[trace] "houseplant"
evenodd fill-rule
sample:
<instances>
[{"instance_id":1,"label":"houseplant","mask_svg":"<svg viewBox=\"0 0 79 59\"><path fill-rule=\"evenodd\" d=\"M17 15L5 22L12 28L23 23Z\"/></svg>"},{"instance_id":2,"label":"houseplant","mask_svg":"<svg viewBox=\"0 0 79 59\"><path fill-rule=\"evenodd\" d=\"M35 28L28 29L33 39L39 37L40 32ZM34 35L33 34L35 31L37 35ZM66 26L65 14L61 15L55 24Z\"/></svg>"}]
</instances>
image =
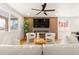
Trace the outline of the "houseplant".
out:
<instances>
[{"instance_id":1,"label":"houseplant","mask_svg":"<svg viewBox=\"0 0 79 59\"><path fill-rule=\"evenodd\" d=\"M24 21L24 33L30 32L29 31L29 23L26 21Z\"/></svg>"}]
</instances>

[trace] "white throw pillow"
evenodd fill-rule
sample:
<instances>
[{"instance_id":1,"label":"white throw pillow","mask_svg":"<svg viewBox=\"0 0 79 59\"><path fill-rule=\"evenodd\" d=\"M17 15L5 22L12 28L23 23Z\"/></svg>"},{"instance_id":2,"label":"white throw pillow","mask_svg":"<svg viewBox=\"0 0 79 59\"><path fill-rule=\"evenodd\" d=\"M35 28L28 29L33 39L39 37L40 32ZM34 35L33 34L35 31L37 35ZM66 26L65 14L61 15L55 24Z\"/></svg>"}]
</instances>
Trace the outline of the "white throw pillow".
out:
<instances>
[{"instance_id":1,"label":"white throw pillow","mask_svg":"<svg viewBox=\"0 0 79 59\"><path fill-rule=\"evenodd\" d=\"M69 35L71 36L67 36L67 42L70 43L79 43L77 38L73 35Z\"/></svg>"}]
</instances>

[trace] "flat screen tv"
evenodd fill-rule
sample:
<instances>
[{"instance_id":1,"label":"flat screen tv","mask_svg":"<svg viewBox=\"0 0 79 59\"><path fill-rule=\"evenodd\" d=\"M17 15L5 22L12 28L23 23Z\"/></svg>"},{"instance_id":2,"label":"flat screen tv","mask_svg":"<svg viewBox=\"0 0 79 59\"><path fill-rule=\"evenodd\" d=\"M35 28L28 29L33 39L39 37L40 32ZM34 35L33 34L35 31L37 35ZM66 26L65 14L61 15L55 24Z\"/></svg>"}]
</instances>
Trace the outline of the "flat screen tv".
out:
<instances>
[{"instance_id":1,"label":"flat screen tv","mask_svg":"<svg viewBox=\"0 0 79 59\"><path fill-rule=\"evenodd\" d=\"M33 27L36 28L49 28L49 18L37 18L33 19Z\"/></svg>"}]
</instances>

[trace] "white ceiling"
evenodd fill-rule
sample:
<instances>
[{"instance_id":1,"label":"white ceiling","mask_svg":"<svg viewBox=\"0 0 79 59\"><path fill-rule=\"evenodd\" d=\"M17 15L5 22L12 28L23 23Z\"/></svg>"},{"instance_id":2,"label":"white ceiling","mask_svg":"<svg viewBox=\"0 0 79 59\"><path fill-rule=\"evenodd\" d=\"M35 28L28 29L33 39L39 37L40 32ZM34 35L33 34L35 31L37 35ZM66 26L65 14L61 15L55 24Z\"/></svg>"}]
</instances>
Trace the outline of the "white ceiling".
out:
<instances>
[{"instance_id":1,"label":"white ceiling","mask_svg":"<svg viewBox=\"0 0 79 59\"><path fill-rule=\"evenodd\" d=\"M47 13L48 15L47 16L42 13L38 15L35 14L39 12L32 10L32 8L39 9L43 8L40 6L44 3L9 3L7 4L11 7L24 16L37 17L47 17L60 16L79 16L79 12L78 14L79 8L79 4L75 3L69 3L71 4L67 3L47 3L46 9L55 9L56 11L49 12Z\"/></svg>"}]
</instances>

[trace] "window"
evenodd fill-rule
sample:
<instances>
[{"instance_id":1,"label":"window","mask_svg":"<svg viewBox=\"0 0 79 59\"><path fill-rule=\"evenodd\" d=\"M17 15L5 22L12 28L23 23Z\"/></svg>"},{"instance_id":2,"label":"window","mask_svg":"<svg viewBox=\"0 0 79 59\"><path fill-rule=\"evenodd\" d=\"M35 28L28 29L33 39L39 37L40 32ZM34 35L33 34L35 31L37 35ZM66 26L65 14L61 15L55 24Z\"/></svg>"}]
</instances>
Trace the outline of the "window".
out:
<instances>
[{"instance_id":1,"label":"window","mask_svg":"<svg viewBox=\"0 0 79 59\"><path fill-rule=\"evenodd\" d=\"M11 25L10 29L13 30L18 30L18 18L16 16L12 15L11 14L10 24L11 22L10 27Z\"/></svg>"},{"instance_id":2,"label":"window","mask_svg":"<svg viewBox=\"0 0 79 59\"><path fill-rule=\"evenodd\" d=\"M2 30L7 31L8 29L8 21L6 17L0 16L0 30Z\"/></svg>"},{"instance_id":3,"label":"window","mask_svg":"<svg viewBox=\"0 0 79 59\"><path fill-rule=\"evenodd\" d=\"M11 30L17 30L18 28L18 22L16 18L15 20L11 20Z\"/></svg>"}]
</instances>

